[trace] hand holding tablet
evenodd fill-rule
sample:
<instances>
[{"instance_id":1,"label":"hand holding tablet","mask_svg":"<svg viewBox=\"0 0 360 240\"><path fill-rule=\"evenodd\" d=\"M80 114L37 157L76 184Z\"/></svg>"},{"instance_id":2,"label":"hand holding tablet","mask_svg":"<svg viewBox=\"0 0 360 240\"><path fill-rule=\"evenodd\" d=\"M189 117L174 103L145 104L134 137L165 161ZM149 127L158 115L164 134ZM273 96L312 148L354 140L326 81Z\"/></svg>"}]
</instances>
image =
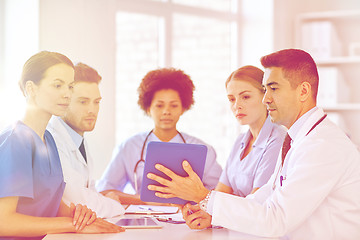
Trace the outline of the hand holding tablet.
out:
<instances>
[{"instance_id":1,"label":"hand holding tablet","mask_svg":"<svg viewBox=\"0 0 360 240\"><path fill-rule=\"evenodd\" d=\"M206 195L208 191L203 185L201 181L203 174L206 159L207 149L206 145L192 144L169 143L163 142L150 142L147 148L147 152L145 162L144 174L140 197L142 201L147 201L165 203L181 204L182 205L190 201L197 200L198 196Z\"/></svg>"}]
</instances>

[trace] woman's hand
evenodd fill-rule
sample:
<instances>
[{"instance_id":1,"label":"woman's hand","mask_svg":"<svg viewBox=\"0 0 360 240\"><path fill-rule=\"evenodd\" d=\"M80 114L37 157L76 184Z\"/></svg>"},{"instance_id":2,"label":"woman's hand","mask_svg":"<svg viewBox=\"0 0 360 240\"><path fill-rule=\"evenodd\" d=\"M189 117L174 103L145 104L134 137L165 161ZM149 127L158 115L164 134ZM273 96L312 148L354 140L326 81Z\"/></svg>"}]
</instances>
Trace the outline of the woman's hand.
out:
<instances>
[{"instance_id":1,"label":"woman's hand","mask_svg":"<svg viewBox=\"0 0 360 240\"><path fill-rule=\"evenodd\" d=\"M94 212L85 205L78 204L75 206L72 202L70 205L70 210L71 216L73 219L73 224L75 227L76 231L80 231L84 229L84 227L93 223L97 218L96 213Z\"/></svg>"},{"instance_id":2,"label":"woman's hand","mask_svg":"<svg viewBox=\"0 0 360 240\"><path fill-rule=\"evenodd\" d=\"M83 229L77 232L82 233L115 233L124 232L125 230L124 228L108 222L101 218L97 218L94 222L89 225L88 225Z\"/></svg>"},{"instance_id":3,"label":"woman's hand","mask_svg":"<svg viewBox=\"0 0 360 240\"><path fill-rule=\"evenodd\" d=\"M206 197L206 196L209 191L204 186L201 180L198 176L192 169L189 163L185 160L183 163L183 168L188 175L187 177L182 177L177 175L169 169L159 164L154 165L156 169L162 172L172 180L168 180L151 173L147 175L148 178L156 181L164 186L149 185L148 188L150 190L156 191L155 195L162 198L170 198L177 197L185 200L197 202L197 203Z\"/></svg>"},{"instance_id":4,"label":"woman's hand","mask_svg":"<svg viewBox=\"0 0 360 240\"><path fill-rule=\"evenodd\" d=\"M202 210L200 208L198 205L192 205L188 203L182 208L182 212L184 220L185 220L187 225L192 229L202 229L206 228L211 227L211 222L212 218L209 214Z\"/></svg>"}]
</instances>

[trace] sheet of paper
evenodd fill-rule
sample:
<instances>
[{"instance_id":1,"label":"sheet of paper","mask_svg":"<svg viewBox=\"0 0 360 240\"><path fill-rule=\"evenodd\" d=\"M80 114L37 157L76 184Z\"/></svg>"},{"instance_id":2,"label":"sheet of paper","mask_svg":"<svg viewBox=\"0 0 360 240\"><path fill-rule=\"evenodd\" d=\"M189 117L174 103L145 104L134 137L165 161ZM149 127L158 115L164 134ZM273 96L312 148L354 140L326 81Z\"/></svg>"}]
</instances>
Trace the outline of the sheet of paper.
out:
<instances>
[{"instance_id":1,"label":"sheet of paper","mask_svg":"<svg viewBox=\"0 0 360 240\"><path fill-rule=\"evenodd\" d=\"M128 214L171 214L176 213L178 212L178 208L173 206L164 206L146 205L131 205L126 209L125 213Z\"/></svg>"},{"instance_id":2,"label":"sheet of paper","mask_svg":"<svg viewBox=\"0 0 360 240\"><path fill-rule=\"evenodd\" d=\"M186 223L181 212L177 212L179 213L171 214L153 215L152 216L156 218L158 220L162 222L172 223L175 224L179 224Z\"/></svg>"}]
</instances>

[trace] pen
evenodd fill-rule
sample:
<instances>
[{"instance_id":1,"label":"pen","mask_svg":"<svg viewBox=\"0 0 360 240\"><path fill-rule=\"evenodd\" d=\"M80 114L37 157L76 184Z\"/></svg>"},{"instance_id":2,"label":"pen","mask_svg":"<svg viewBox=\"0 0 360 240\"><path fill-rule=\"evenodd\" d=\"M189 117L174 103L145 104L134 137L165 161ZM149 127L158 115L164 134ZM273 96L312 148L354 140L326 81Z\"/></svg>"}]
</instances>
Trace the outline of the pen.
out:
<instances>
[{"instance_id":1,"label":"pen","mask_svg":"<svg viewBox=\"0 0 360 240\"><path fill-rule=\"evenodd\" d=\"M139 206L139 208L144 210L153 211L153 209L149 207L147 207Z\"/></svg>"},{"instance_id":2,"label":"pen","mask_svg":"<svg viewBox=\"0 0 360 240\"><path fill-rule=\"evenodd\" d=\"M286 180L286 177L283 177L281 174L280 179L280 186L282 186L284 180Z\"/></svg>"},{"instance_id":3,"label":"pen","mask_svg":"<svg viewBox=\"0 0 360 240\"><path fill-rule=\"evenodd\" d=\"M143 210L145 211L136 211L135 214L149 214L147 215L156 214L161 214L165 213L161 211L157 211L155 210L150 207L148 207L138 206L138 208Z\"/></svg>"},{"instance_id":4,"label":"pen","mask_svg":"<svg viewBox=\"0 0 360 240\"><path fill-rule=\"evenodd\" d=\"M171 217L163 216L159 216L155 215L154 217L158 220L164 222L176 224L178 224L187 223L183 220L178 220Z\"/></svg>"}]
</instances>

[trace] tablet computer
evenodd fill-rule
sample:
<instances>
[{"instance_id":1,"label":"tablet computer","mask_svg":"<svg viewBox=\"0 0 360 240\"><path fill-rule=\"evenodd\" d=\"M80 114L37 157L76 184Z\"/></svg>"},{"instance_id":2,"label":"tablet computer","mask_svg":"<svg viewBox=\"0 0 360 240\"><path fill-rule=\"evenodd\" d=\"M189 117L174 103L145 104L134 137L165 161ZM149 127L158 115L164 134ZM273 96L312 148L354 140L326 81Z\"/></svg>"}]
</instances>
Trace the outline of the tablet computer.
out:
<instances>
[{"instance_id":1,"label":"tablet computer","mask_svg":"<svg viewBox=\"0 0 360 240\"><path fill-rule=\"evenodd\" d=\"M149 142L147 148L142 184L140 194L140 200L147 202L157 202L161 203L186 204L188 201L178 198L172 198L166 199L155 196L155 191L148 190L148 185L161 185L157 182L147 178L147 173L153 173L164 178L169 179L166 175L156 169L155 166L158 163L168 168L178 175L185 177L188 176L182 166L182 162L187 159L195 173L202 179L207 155L207 148L205 145L197 144L174 143L162 142Z\"/></svg>"},{"instance_id":2,"label":"tablet computer","mask_svg":"<svg viewBox=\"0 0 360 240\"><path fill-rule=\"evenodd\" d=\"M122 218L114 224L123 227L126 229L142 229L146 228L155 229L161 228L163 227L159 221L154 218L150 217L139 217L135 218L131 217L126 217Z\"/></svg>"}]
</instances>

